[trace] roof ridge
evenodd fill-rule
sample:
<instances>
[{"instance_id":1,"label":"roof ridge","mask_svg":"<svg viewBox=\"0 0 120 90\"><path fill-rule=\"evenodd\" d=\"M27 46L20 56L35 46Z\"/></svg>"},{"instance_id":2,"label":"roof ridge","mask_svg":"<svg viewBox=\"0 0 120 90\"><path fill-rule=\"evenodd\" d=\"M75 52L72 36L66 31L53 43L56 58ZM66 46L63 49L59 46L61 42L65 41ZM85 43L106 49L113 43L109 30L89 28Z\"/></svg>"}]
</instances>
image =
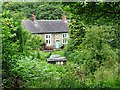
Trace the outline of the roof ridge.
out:
<instances>
[{"instance_id":1,"label":"roof ridge","mask_svg":"<svg viewBox=\"0 0 120 90\"><path fill-rule=\"evenodd\" d=\"M62 20L34 20L37 21L64 21ZM32 21L30 20L21 20L24 21ZM71 20L66 20L69 21Z\"/></svg>"},{"instance_id":2,"label":"roof ridge","mask_svg":"<svg viewBox=\"0 0 120 90\"><path fill-rule=\"evenodd\" d=\"M35 20L38 21L63 21L61 20Z\"/></svg>"}]
</instances>

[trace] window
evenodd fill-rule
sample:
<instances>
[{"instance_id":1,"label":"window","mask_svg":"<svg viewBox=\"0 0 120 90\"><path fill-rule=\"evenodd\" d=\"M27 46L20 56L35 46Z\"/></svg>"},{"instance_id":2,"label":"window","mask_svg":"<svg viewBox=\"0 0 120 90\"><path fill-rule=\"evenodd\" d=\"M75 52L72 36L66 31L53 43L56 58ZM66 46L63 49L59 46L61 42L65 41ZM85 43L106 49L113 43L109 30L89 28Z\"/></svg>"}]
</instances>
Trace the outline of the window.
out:
<instances>
[{"instance_id":1,"label":"window","mask_svg":"<svg viewBox=\"0 0 120 90\"><path fill-rule=\"evenodd\" d=\"M51 45L51 34L45 34L45 40L46 44Z\"/></svg>"},{"instance_id":2,"label":"window","mask_svg":"<svg viewBox=\"0 0 120 90\"><path fill-rule=\"evenodd\" d=\"M63 33L62 36L62 44L67 44L68 33Z\"/></svg>"}]
</instances>

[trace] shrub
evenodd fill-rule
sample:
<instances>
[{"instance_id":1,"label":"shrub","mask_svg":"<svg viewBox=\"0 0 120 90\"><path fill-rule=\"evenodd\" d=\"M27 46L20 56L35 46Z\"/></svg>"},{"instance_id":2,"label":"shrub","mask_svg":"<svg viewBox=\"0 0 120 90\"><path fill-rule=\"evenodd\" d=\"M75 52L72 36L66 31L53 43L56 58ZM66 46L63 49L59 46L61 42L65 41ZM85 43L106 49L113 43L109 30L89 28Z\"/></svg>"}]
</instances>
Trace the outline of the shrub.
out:
<instances>
[{"instance_id":1,"label":"shrub","mask_svg":"<svg viewBox=\"0 0 120 90\"><path fill-rule=\"evenodd\" d=\"M43 49L48 50L53 50L53 47L51 46L45 46L45 48Z\"/></svg>"},{"instance_id":2,"label":"shrub","mask_svg":"<svg viewBox=\"0 0 120 90\"><path fill-rule=\"evenodd\" d=\"M17 61L19 62L17 63L15 68L13 70L14 73L16 73L16 75L22 78L22 79L25 83L24 82L25 86L25 87L34 88L38 88L38 87L42 88L43 86L43 88L47 87L51 88L49 87L58 87L55 85L59 85L56 83L58 83L59 73L55 72L54 69L55 68L52 68L50 64L48 64L45 62L40 62L36 59L32 60L30 58L26 57L27 58L22 58L22 59Z\"/></svg>"},{"instance_id":3,"label":"shrub","mask_svg":"<svg viewBox=\"0 0 120 90\"><path fill-rule=\"evenodd\" d=\"M82 81L80 82L79 74L78 73L79 71L76 65L72 64L74 65L65 65L67 66L55 65L49 64L44 61L42 61L42 62L35 58L34 57L34 61L33 59L32 61L30 57L23 57L23 59L22 57L20 61L19 59L15 67L12 69L13 73L15 73L16 76L19 77L19 81L23 81L21 84L20 82L18 86L22 88L22 87L29 88L74 88L81 87L82 85L86 86L85 85Z\"/></svg>"},{"instance_id":4,"label":"shrub","mask_svg":"<svg viewBox=\"0 0 120 90\"><path fill-rule=\"evenodd\" d=\"M104 61L107 61L111 59L112 60L118 60L117 56L118 56L117 52L116 51L117 49L112 47L112 45L111 47L108 41L111 39L111 27L101 26L98 27L94 26L92 28L88 28L83 39L81 44L76 47L78 48L74 49L74 44L72 44L72 39L71 40L70 44L69 42L68 44L65 51L65 54L67 58L68 59L74 62L74 63L78 63L80 66L84 66L84 67L87 71L88 72L90 73L91 72L93 73L97 68L101 66Z\"/></svg>"},{"instance_id":5,"label":"shrub","mask_svg":"<svg viewBox=\"0 0 120 90\"><path fill-rule=\"evenodd\" d=\"M95 76L94 81L94 87L99 87L106 88L104 87L113 88L119 88L118 82L119 84L119 78L117 70L119 69L115 66L115 68L108 68L101 66L102 67L98 68L94 75Z\"/></svg>"}]
</instances>

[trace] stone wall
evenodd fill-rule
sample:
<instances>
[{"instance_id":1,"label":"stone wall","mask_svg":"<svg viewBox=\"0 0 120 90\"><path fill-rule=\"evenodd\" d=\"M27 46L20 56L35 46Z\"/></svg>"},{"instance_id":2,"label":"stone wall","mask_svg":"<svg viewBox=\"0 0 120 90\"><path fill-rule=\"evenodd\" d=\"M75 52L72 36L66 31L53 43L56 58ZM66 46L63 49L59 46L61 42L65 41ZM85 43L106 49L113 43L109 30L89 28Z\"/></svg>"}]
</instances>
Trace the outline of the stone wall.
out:
<instances>
[{"instance_id":1,"label":"stone wall","mask_svg":"<svg viewBox=\"0 0 120 90\"><path fill-rule=\"evenodd\" d=\"M53 48L57 47L55 45L57 40L58 41L60 42L60 48L62 45L62 33L54 33L56 34L51 34L51 45L47 45L50 46L52 46ZM45 34L40 34L41 36L45 38Z\"/></svg>"}]
</instances>

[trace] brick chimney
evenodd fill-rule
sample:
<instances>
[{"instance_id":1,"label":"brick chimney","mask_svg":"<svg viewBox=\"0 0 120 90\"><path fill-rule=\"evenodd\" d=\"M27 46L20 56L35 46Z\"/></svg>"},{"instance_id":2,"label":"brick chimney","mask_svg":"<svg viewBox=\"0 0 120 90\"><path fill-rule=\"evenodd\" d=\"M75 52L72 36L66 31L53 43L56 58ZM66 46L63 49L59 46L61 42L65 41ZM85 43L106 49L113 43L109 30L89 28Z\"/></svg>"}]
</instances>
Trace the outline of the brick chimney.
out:
<instances>
[{"instance_id":1,"label":"brick chimney","mask_svg":"<svg viewBox=\"0 0 120 90\"><path fill-rule=\"evenodd\" d=\"M33 12L32 17L33 18L31 18L33 22L36 20L36 17Z\"/></svg>"}]
</instances>

